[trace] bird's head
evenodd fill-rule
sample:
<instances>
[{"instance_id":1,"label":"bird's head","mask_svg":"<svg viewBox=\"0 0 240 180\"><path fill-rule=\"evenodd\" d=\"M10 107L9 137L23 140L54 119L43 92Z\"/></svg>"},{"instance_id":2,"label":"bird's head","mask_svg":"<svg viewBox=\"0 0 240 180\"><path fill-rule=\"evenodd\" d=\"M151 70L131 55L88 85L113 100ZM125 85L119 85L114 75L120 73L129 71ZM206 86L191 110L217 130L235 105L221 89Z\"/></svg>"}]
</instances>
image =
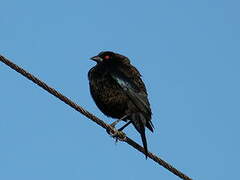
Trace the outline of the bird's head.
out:
<instances>
[{"instance_id":1,"label":"bird's head","mask_svg":"<svg viewBox=\"0 0 240 180\"><path fill-rule=\"evenodd\" d=\"M97 56L95 56L90 59L94 61L98 64L105 63L103 64L107 63L105 64L111 63L109 64L114 63L130 63L129 59L126 57L122 55L109 51L102 51L104 52L100 52Z\"/></svg>"}]
</instances>

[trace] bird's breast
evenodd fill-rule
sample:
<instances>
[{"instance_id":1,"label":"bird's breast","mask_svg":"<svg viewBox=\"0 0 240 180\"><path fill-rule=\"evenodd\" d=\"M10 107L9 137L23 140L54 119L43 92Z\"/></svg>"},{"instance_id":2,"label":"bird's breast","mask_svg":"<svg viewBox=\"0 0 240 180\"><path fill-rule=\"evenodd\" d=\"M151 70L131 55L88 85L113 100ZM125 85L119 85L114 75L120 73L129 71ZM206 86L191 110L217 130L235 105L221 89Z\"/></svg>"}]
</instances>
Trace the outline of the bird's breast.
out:
<instances>
[{"instance_id":1,"label":"bird's breast","mask_svg":"<svg viewBox=\"0 0 240 180\"><path fill-rule=\"evenodd\" d=\"M128 98L120 86L116 83L114 79L112 79L110 75L106 72L96 72L92 70L89 75L90 91L93 98L96 104L101 111L106 115L115 118L119 118L123 117L126 113L127 108L128 106L127 101L128 103Z\"/></svg>"}]
</instances>

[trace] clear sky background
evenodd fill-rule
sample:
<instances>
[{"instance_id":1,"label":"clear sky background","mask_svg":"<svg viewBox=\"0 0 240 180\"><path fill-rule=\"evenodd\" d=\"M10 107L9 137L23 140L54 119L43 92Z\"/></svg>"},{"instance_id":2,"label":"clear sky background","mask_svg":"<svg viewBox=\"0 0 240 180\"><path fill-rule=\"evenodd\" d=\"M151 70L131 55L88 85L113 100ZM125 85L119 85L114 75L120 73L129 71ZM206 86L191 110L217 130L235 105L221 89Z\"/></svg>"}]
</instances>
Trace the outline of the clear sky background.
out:
<instances>
[{"instance_id":1,"label":"clear sky background","mask_svg":"<svg viewBox=\"0 0 240 180\"><path fill-rule=\"evenodd\" d=\"M188 0L138 1L123 1L98 0L80 1L74 0L62 1L1 0L0 22L0 53L35 75L108 123L113 122L97 109L90 95L88 85L87 72L95 64L88 59L103 50L112 50L128 56L133 64L140 70L148 90L153 113L154 133L147 132L148 142L150 150L191 177L198 180L216 180L239 179L239 158L240 147L239 142L240 110L240 32L240 1L234 0L210 0L192 1ZM0 62L0 180L50 180L111 179L118 180L127 179L131 180L152 179L176 180L180 179L148 158L146 161L144 155L124 143L115 144L113 139L108 136L104 130L80 114ZM141 144L139 135L131 125L126 130L127 135Z\"/></svg>"}]
</instances>

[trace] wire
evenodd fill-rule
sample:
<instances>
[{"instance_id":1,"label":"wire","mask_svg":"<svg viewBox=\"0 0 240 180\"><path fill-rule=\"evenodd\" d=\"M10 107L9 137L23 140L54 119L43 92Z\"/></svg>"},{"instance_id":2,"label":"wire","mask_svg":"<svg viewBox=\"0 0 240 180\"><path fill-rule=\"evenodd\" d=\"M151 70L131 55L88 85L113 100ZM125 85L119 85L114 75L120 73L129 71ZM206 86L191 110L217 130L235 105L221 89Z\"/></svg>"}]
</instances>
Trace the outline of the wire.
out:
<instances>
[{"instance_id":1,"label":"wire","mask_svg":"<svg viewBox=\"0 0 240 180\"><path fill-rule=\"evenodd\" d=\"M24 76L42 88L62 101L76 110L105 129L112 132L117 136L119 140L125 142L131 146L144 154L145 154L144 148L128 137L122 132L117 130L100 119L83 108L75 103L65 96L36 77L4 57L0 55L0 61L1 61L5 64L11 68ZM168 163L150 152L148 152L148 157L171 172L180 178L186 180L192 180L192 179L177 169L172 166Z\"/></svg>"}]
</instances>

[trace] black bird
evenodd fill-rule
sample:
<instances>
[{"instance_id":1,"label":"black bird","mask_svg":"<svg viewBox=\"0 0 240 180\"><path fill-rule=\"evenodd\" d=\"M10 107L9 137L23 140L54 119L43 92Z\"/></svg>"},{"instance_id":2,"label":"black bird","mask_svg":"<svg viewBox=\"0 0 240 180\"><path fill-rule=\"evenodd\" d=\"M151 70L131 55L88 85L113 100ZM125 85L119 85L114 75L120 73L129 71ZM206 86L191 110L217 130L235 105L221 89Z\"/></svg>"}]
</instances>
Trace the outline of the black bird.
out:
<instances>
[{"instance_id":1,"label":"black bird","mask_svg":"<svg viewBox=\"0 0 240 180\"><path fill-rule=\"evenodd\" d=\"M152 115L149 102L147 97L147 93L146 88L141 78L141 74L139 72L135 67L130 64L130 60L126 57L117 53L109 51L105 51L98 54L90 59L94 60L97 64L88 72L88 76L91 94L95 102L98 107L105 115L113 118L117 118L118 120L111 124L114 126L121 120L128 122L122 128L118 129L121 130L131 123L132 123L138 132L140 133L143 144L145 151L146 159L148 153L146 136L145 135L145 127L146 127L153 132L153 125L151 121L151 115Z\"/></svg>"}]
</instances>

